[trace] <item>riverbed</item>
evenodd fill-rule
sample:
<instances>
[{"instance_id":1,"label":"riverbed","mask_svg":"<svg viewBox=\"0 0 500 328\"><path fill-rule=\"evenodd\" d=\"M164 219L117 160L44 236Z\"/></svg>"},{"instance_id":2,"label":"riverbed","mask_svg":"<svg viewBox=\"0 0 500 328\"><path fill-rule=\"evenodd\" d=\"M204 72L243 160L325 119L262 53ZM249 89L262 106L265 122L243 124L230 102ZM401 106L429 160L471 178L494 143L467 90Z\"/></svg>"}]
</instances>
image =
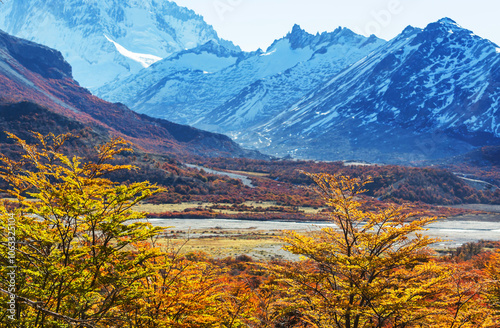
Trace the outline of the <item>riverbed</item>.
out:
<instances>
[{"instance_id":1,"label":"riverbed","mask_svg":"<svg viewBox=\"0 0 500 328\"><path fill-rule=\"evenodd\" d=\"M261 221L239 220L209 219L149 219L152 225L163 227L172 227L171 230L182 231L211 231L216 230L239 231L243 232L248 231L267 231L278 232L282 230L287 230L300 231L304 232L317 230L323 227L335 226L332 222L326 221L307 222ZM473 242L481 240L489 240L500 241L500 222L466 221L442 220L431 224L427 226L428 230L421 232L433 238L438 238L444 240L434 245L437 247L457 247L468 242Z\"/></svg>"},{"instance_id":2,"label":"riverbed","mask_svg":"<svg viewBox=\"0 0 500 328\"><path fill-rule=\"evenodd\" d=\"M190 164L183 164L186 166L190 168L195 168L199 170L203 170L208 173L216 175L225 176L242 181L243 185L244 185L251 188L255 188L255 187L252 183L251 179L247 176L234 173L225 172L223 171L219 171L204 167L196 165Z\"/></svg>"}]
</instances>

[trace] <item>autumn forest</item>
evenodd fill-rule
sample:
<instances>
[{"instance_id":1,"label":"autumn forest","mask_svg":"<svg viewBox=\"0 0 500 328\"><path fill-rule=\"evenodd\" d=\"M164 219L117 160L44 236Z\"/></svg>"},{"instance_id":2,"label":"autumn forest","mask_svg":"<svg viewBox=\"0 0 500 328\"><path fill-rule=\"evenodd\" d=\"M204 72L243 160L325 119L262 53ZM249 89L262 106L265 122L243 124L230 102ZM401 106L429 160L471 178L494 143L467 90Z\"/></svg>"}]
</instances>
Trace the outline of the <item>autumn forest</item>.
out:
<instances>
[{"instance_id":1,"label":"autumn forest","mask_svg":"<svg viewBox=\"0 0 500 328\"><path fill-rule=\"evenodd\" d=\"M226 179L198 170L179 167L175 162L150 158L146 171L163 168L165 181L131 181L129 172L139 172L134 177L141 177L140 168L123 162L135 154L128 143L118 137L96 148L92 159L66 154L64 144L74 142L72 135L34 134L32 143L10 134L16 147L11 156L1 156L0 175L6 197L1 201L2 247L0 326L8 327L65 327L392 327L497 327L500 319L500 244L496 242L469 243L445 255L437 254L430 246L437 241L423 234L423 229L450 209L423 204L454 204L471 199L498 203L498 192L478 192L465 186L461 191L449 186L455 182L445 171L384 166L355 168L334 164L300 162L267 164L258 160L228 161L226 169L261 172L261 179L251 179L259 188L245 188L239 180ZM164 229L152 226L145 218L146 213L134 210L137 204L199 200L203 197L220 197L217 201L242 212L242 216L259 216L263 219L300 219L299 205L322 208L316 215L335 223L336 228L329 227L306 233L285 230L279 237L287 252L298 256L297 260L256 260L247 255L216 257L204 252L182 252L182 246L170 244L160 237ZM411 181L441 181L440 193L421 191L415 182L391 194L388 181L404 174ZM247 199L274 200L276 209L248 208L244 203ZM213 210L189 210L182 213L203 217L219 214ZM163 215L180 217L180 212ZM17 296L14 300L9 297L14 290Z\"/></svg>"}]
</instances>

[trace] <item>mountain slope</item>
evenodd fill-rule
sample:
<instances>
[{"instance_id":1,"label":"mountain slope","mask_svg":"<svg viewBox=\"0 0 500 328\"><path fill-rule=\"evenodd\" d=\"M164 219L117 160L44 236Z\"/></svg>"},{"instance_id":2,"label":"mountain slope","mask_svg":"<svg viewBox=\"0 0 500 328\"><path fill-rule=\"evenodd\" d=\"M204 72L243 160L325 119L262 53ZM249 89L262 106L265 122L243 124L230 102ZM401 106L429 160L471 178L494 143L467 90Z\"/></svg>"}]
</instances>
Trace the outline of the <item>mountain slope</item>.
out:
<instances>
[{"instance_id":1,"label":"mountain slope","mask_svg":"<svg viewBox=\"0 0 500 328\"><path fill-rule=\"evenodd\" d=\"M340 28L333 32L314 35L309 34L296 25L287 36L274 42L265 52L237 53L224 48L205 45L174 55L159 62L133 76L116 81L105 87L97 90L97 94L110 101L121 101L136 111L157 117L167 118L179 123L188 124L219 132L230 132L232 128L240 128L234 124L236 120L247 127L258 123L273 115L272 111L295 99L348 65L364 57L385 42L374 37L366 38L355 34L349 30ZM262 110L245 110L257 101ZM214 61L220 64L216 67L211 67ZM272 93L272 97L265 97L268 92ZM227 61L228 55L234 62ZM190 66L186 64L188 55ZM286 88L286 92L278 96Z\"/></svg>"},{"instance_id":2,"label":"mountain slope","mask_svg":"<svg viewBox=\"0 0 500 328\"><path fill-rule=\"evenodd\" d=\"M461 27L450 19L443 19L427 26L424 30L409 27L400 35L364 59L349 67L322 86L310 93L300 102L290 107L272 120L256 129L260 138L271 140L266 149L269 153L327 160L352 158L381 162L403 162L453 156L485 144L498 142L500 135L500 51L498 46ZM259 145L256 137L251 136L243 144Z\"/></svg>"},{"instance_id":3,"label":"mountain slope","mask_svg":"<svg viewBox=\"0 0 500 328\"><path fill-rule=\"evenodd\" d=\"M83 124L94 133L120 136L134 143L145 151L183 156L201 155L206 156L241 156L249 153L243 150L227 137L185 126L135 113L122 104L111 104L91 95L89 91L81 87L72 79L71 68L58 51L24 40L12 36L0 31L0 97L0 104L5 108L15 108L15 104L23 102L35 104L37 114L43 112L37 107L43 107L53 113L51 120L72 121L75 125ZM35 127L41 123L35 120L26 122L25 126ZM8 110L2 110L3 115L11 115Z\"/></svg>"},{"instance_id":4,"label":"mountain slope","mask_svg":"<svg viewBox=\"0 0 500 328\"><path fill-rule=\"evenodd\" d=\"M148 68L126 78L117 80L97 90L96 94L109 101L116 102L123 102L138 112L155 117L164 118L183 124L191 123L198 115L209 107L218 105L222 100L225 92L230 92L231 86L225 89L226 82L224 77L218 79L213 77L225 76L220 71L231 67L245 57L245 53L230 50L211 41L210 41L205 44L193 49L185 50L172 55ZM245 79L244 74L240 79Z\"/></svg>"},{"instance_id":5,"label":"mountain slope","mask_svg":"<svg viewBox=\"0 0 500 328\"><path fill-rule=\"evenodd\" d=\"M239 50L232 43L220 39L212 27L204 22L202 17L185 8L177 6L174 2L150 0L139 1L131 0L97 0L93 1L81 0L5 0L1 6L0 17L0 28L13 35L40 43L60 51L72 66L74 70L75 79L85 87L92 89L102 86L118 77L137 72L157 61L179 51L196 47L212 40L234 50Z\"/></svg>"}]
</instances>

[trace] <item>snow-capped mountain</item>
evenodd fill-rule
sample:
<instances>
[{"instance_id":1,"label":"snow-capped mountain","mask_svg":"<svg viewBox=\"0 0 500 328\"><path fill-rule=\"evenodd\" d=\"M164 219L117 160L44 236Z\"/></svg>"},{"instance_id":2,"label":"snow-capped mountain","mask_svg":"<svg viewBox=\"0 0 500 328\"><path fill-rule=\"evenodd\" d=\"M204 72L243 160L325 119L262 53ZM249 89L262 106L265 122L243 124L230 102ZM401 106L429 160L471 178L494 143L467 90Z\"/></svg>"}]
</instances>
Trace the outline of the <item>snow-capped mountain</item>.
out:
<instances>
[{"instance_id":1,"label":"snow-capped mountain","mask_svg":"<svg viewBox=\"0 0 500 328\"><path fill-rule=\"evenodd\" d=\"M180 51L197 47L211 41L236 51L240 49L230 42L220 39L211 26L204 22L203 18L192 11L178 6L174 2L150 0L4 0L0 12L0 28L13 35L37 42L61 51L65 59L72 65L75 78L81 85L91 89L100 87L118 77L126 76Z\"/></svg>"},{"instance_id":2,"label":"snow-capped mountain","mask_svg":"<svg viewBox=\"0 0 500 328\"><path fill-rule=\"evenodd\" d=\"M445 18L422 29L408 27L397 37L365 58L346 69L268 122L254 130L258 136L247 134L247 144L259 146L262 139L269 140L267 151L283 155L288 153L298 157L333 160L351 158L383 162L407 161L456 155L477 146L500 141L500 48L493 43L480 37L461 27L451 19Z\"/></svg>"},{"instance_id":3,"label":"snow-capped mountain","mask_svg":"<svg viewBox=\"0 0 500 328\"><path fill-rule=\"evenodd\" d=\"M326 80L350 65L361 59L386 42L373 36L369 38L357 35L347 28L339 28L331 33L324 33L313 36L296 25L285 39L289 42L291 49L298 48L309 48L314 51L307 60L300 61L294 66L280 73L260 79L242 89L239 93L205 116L203 123L197 126L217 126L219 131L229 134L236 138L244 131L251 131L253 127L268 121L278 115L281 111L299 100L310 91L323 84ZM284 42L280 40L275 43Z\"/></svg>"},{"instance_id":4,"label":"snow-capped mountain","mask_svg":"<svg viewBox=\"0 0 500 328\"><path fill-rule=\"evenodd\" d=\"M260 50L252 53L237 52L226 49L221 45L208 44L172 55L133 76L116 81L105 87L97 90L97 94L107 100L123 102L138 112L161 118L167 118L179 123L194 125L209 130L228 133L237 130L242 126L246 128L263 122L280 110L344 68L367 55L385 42L375 37L366 38L355 34L349 30L340 28L331 33L312 35L304 31L298 26L294 26L291 32L283 38L275 41L265 52Z\"/></svg>"}]
</instances>

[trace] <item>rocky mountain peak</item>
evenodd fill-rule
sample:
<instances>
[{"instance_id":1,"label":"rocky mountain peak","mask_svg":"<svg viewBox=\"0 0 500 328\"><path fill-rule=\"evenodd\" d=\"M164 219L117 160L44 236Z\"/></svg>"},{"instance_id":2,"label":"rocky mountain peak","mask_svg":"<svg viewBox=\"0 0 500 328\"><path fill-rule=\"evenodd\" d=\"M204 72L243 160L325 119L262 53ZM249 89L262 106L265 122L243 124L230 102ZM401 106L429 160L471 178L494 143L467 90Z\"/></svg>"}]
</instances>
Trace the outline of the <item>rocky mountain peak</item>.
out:
<instances>
[{"instance_id":1,"label":"rocky mountain peak","mask_svg":"<svg viewBox=\"0 0 500 328\"><path fill-rule=\"evenodd\" d=\"M437 21L437 24L440 24L447 27L457 27L461 28L461 27L457 22L450 18L446 17L443 18Z\"/></svg>"},{"instance_id":2,"label":"rocky mountain peak","mask_svg":"<svg viewBox=\"0 0 500 328\"><path fill-rule=\"evenodd\" d=\"M444 18L435 22L428 24L423 31L426 34L431 36L438 37L448 36L453 33L464 34L470 35L472 32L463 28L453 20L449 18Z\"/></svg>"},{"instance_id":3,"label":"rocky mountain peak","mask_svg":"<svg viewBox=\"0 0 500 328\"><path fill-rule=\"evenodd\" d=\"M291 32L288 33L285 38L289 40L292 49L304 48L311 44L311 43L314 39L314 35L310 34L303 29L297 24L295 24L292 29Z\"/></svg>"}]
</instances>

